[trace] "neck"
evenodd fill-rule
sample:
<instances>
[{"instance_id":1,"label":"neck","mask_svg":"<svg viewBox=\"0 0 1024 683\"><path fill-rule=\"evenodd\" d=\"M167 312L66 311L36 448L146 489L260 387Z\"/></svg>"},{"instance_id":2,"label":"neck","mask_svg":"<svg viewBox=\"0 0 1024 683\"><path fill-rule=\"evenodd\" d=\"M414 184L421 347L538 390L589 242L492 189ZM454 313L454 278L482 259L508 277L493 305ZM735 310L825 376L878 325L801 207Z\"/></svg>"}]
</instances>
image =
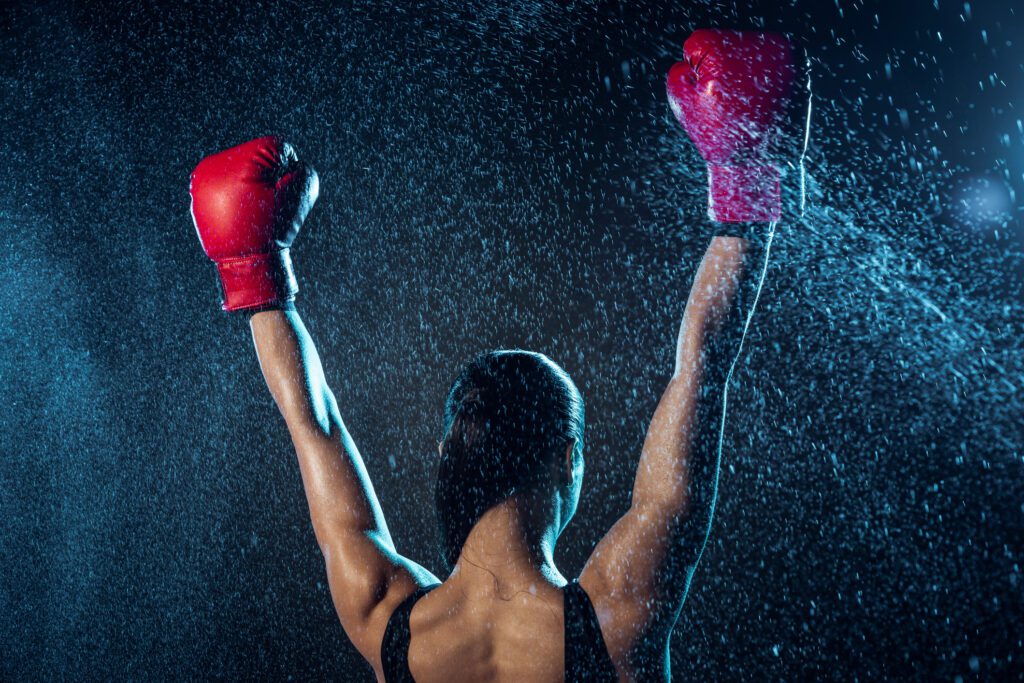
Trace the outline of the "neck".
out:
<instances>
[{"instance_id":1,"label":"neck","mask_svg":"<svg viewBox=\"0 0 1024 683\"><path fill-rule=\"evenodd\" d=\"M495 590L506 597L519 590L528 590L540 581L545 581L559 587L566 581L554 564L553 553L556 538L555 527L549 520L550 512L542 501L525 497L513 496L485 513L473 528L466 540L451 576L470 586L480 586L481 590L491 592Z\"/></svg>"}]
</instances>

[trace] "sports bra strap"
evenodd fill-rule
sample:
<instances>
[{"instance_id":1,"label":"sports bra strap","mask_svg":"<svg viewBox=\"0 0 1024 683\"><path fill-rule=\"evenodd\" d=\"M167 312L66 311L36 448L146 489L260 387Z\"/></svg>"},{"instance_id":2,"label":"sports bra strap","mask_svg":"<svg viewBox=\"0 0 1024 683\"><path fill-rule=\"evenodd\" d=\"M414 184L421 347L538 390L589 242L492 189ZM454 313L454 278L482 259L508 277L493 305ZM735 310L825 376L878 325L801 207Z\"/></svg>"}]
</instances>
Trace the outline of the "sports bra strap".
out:
<instances>
[{"instance_id":1,"label":"sports bra strap","mask_svg":"<svg viewBox=\"0 0 1024 683\"><path fill-rule=\"evenodd\" d=\"M386 683L415 683L408 665L408 653L411 636L409 622L411 612L416 602L440 584L433 585L419 588L406 598L395 610L389 619L382 642L381 651L382 668Z\"/></svg>"}]
</instances>

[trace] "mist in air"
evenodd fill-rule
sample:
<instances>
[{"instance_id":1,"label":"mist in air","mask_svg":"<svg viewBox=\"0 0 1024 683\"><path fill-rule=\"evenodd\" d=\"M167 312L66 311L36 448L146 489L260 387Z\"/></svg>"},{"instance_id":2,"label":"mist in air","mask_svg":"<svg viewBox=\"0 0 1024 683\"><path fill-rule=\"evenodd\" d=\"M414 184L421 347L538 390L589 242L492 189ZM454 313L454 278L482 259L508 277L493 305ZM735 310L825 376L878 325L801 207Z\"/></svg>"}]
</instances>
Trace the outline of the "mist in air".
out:
<instances>
[{"instance_id":1,"label":"mist in air","mask_svg":"<svg viewBox=\"0 0 1024 683\"><path fill-rule=\"evenodd\" d=\"M671 642L672 671L679 680L997 680L1024 676L1024 294L1024 202L1024 15L1007 4L950 2L572 2L348 2L332 8L277 0L251 5L21 3L1 9L4 160L0 206L0 454L0 678L6 680L373 679L335 618L287 432L260 376L245 319L220 313L215 270L202 254L189 214L188 173L209 153L270 132L285 135L320 174L320 197L292 251L301 287L297 304L317 344L346 423L365 458L399 550L438 572L432 500L443 396L461 363L485 349L520 347L546 353L569 371L587 400L587 474L579 512L561 539L557 558L565 576L576 576L594 544L625 510L647 423L673 368L675 335L691 280L710 237L704 164L668 110L663 79L692 29L707 26L785 30L800 38L811 57L814 95L806 214L779 225L767 280L731 393L719 503L710 539Z\"/></svg>"}]
</instances>

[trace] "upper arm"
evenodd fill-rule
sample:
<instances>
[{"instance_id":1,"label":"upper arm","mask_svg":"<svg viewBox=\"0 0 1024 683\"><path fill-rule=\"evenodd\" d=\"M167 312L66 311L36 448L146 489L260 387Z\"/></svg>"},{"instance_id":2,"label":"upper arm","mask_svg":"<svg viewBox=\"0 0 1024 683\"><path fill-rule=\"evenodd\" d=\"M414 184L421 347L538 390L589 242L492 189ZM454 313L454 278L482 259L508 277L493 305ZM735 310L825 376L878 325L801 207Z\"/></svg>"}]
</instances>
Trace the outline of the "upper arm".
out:
<instances>
[{"instance_id":1,"label":"upper arm","mask_svg":"<svg viewBox=\"0 0 1024 683\"><path fill-rule=\"evenodd\" d=\"M315 533L325 561L332 600L346 634L357 649L377 672L380 668L380 647L390 614L417 587L439 582L431 572L397 552L372 485L360 455L340 418L330 396L331 410L330 430L326 432L311 424L289 425L300 463Z\"/></svg>"},{"instance_id":2,"label":"upper arm","mask_svg":"<svg viewBox=\"0 0 1024 683\"><path fill-rule=\"evenodd\" d=\"M698 404L699 369L692 368L673 379L659 401L645 439L637 471L630 508L611 528L594 550L583 572L615 602L637 603L649 614L638 621L631 617L630 623L655 627L668 621L670 628L686 595L690 577L706 538L709 520L701 512L701 503L706 503L713 473L707 466L709 459L705 439L693 438L692 432L699 427L698 415L704 413ZM623 609L631 609L628 604L620 604Z\"/></svg>"},{"instance_id":3,"label":"upper arm","mask_svg":"<svg viewBox=\"0 0 1024 683\"><path fill-rule=\"evenodd\" d=\"M594 603L608 650L615 662L636 667L643 663L655 666L684 602L703 540L691 539L687 549L685 526L675 516L655 508L649 509L633 506L599 542L581 573L580 582Z\"/></svg>"},{"instance_id":4,"label":"upper arm","mask_svg":"<svg viewBox=\"0 0 1024 683\"><path fill-rule=\"evenodd\" d=\"M580 582L593 601L608 650L615 662L635 670L659 666L664 655L664 647L681 610L706 537L706 527L701 530L690 524L677 513L657 506L648 507L633 505L613 526L597 545L581 573Z\"/></svg>"},{"instance_id":5,"label":"upper arm","mask_svg":"<svg viewBox=\"0 0 1024 683\"><path fill-rule=\"evenodd\" d=\"M635 662L648 656L660 657L688 592L689 585L707 539L716 496L720 454L719 439L725 413L725 386L728 370L742 347L744 312L738 306L737 292L752 280L749 263L750 242L739 238L714 237L696 273L678 335L675 373L658 404L646 437L638 467L630 509L598 544L579 578L597 608L605 639L616 662Z\"/></svg>"},{"instance_id":6,"label":"upper arm","mask_svg":"<svg viewBox=\"0 0 1024 683\"><path fill-rule=\"evenodd\" d=\"M439 582L431 573L413 561L398 554L389 538L382 538L380 534L339 530L321 542L333 604L346 634L356 648L379 674L381 669L381 646L388 620L399 604L419 587Z\"/></svg>"},{"instance_id":7,"label":"upper arm","mask_svg":"<svg viewBox=\"0 0 1024 683\"><path fill-rule=\"evenodd\" d=\"M675 624L708 531L693 515L693 476L689 431L694 427L696 410L696 378L691 375L675 377L660 400L648 430L639 464L630 508L601 539L584 568L580 581L595 604L609 651L615 661L637 661L652 655L650 648L664 645Z\"/></svg>"},{"instance_id":8,"label":"upper arm","mask_svg":"<svg viewBox=\"0 0 1024 683\"><path fill-rule=\"evenodd\" d=\"M579 579L595 604L609 650L616 662L632 662L637 665L650 657L662 657L664 646L688 592L691 579L707 538L716 477L710 438L697 438L695 432L700 429L705 437L712 436L705 402L698 401L701 369L698 364L675 376L663 394L649 429L638 468L630 508L595 547Z\"/></svg>"},{"instance_id":9,"label":"upper arm","mask_svg":"<svg viewBox=\"0 0 1024 683\"><path fill-rule=\"evenodd\" d=\"M328 388L317 351L296 312L268 311L254 315L251 322L261 367L269 388L287 424L295 448L314 531L326 562L330 592L344 630L362 655L380 672L380 646L388 619L396 606L418 586L438 582L430 572L397 553L362 457L341 418L333 392Z\"/></svg>"}]
</instances>

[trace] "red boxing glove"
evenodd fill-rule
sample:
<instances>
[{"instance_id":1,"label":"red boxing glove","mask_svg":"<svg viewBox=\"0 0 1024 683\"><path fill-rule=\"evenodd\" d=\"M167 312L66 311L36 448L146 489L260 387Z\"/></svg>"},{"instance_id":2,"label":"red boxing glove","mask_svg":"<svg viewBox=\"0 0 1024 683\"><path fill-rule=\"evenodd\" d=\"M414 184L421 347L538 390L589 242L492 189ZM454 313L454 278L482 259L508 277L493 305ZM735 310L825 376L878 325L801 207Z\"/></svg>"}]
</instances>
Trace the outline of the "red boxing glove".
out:
<instances>
[{"instance_id":1,"label":"red boxing glove","mask_svg":"<svg viewBox=\"0 0 1024 683\"><path fill-rule=\"evenodd\" d=\"M288 251L318 195L318 176L312 167L300 161L291 145L274 135L254 140L205 158L192 173L190 187L192 215L199 238L208 257L216 263L223 290L222 309L229 311L285 306L292 301L298 289Z\"/></svg>"},{"instance_id":2,"label":"red boxing glove","mask_svg":"<svg viewBox=\"0 0 1024 683\"><path fill-rule=\"evenodd\" d=\"M799 83L797 56L791 43L782 35L756 32L701 29L694 32L684 43L684 61L676 63L668 73L667 88L670 107L708 165L710 218L720 222L762 222L778 220L781 215L780 168L788 163L799 167L802 194L802 156L806 146L809 97L805 83Z\"/></svg>"}]
</instances>

